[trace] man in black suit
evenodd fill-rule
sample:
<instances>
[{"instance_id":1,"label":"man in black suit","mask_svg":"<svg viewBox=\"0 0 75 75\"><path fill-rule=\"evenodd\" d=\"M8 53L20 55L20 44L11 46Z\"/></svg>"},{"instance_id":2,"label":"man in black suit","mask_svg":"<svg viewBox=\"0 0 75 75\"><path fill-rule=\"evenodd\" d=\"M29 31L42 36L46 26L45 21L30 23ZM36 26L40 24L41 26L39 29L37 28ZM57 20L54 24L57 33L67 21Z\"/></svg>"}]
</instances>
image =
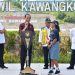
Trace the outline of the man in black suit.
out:
<instances>
[{"instance_id":1,"label":"man in black suit","mask_svg":"<svg viewBox=\"0 0 75 75\"><path fill-rule=\"evenodd\" d=\"M25 17L25 22L20 24L19 29L20 36L22 34L21 33L25 32L27 30L33 33L32 37L33 35L34 37L34 28L32 24L30 22L31 18L30 14L26 14ZM21 70L24 70L24 66L27 53L27 49L25 41L22 39L25 37L21 36L21 49L20 55L21 65ZM32 50L32 41L30 45L30 46L28 50L29 50L29 67L31 63Z\"/></svg>"}]
</instances>

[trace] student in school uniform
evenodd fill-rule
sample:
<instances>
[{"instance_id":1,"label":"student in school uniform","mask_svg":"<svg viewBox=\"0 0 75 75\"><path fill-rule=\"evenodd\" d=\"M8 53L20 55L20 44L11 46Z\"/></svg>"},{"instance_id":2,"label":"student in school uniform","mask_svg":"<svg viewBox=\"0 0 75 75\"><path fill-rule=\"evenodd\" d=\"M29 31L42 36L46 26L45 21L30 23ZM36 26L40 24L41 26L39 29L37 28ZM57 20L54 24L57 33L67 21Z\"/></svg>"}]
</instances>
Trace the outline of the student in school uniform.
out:
<instances>
[{"instance_id":1,"label":"student in school uniform","mask_svg":"<svg viewBox=\"0 0 75 75\"><path fill-rule=\"evenodd\" d=\"M60 39L59 34L59 30L60 29L56 28L56 22L54 20L50 25L51 29L50 34L50 44L48 45L49 49L49 51L51 62L51 67L49 73L53 73L54 71L53 72L54 66L55 65L56 66L55 70L56 68L55 74L59 74L60 73L58 61L59 57L59 43Z\"/></svg>"}]
</instances>

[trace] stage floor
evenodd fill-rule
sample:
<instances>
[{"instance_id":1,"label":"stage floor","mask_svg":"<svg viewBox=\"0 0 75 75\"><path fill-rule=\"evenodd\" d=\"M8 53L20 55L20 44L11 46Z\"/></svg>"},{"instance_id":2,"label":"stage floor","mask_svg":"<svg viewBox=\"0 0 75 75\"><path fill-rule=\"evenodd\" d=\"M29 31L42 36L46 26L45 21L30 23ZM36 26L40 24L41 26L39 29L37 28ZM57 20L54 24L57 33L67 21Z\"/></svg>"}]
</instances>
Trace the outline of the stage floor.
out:
<instances>
[{"instance_id":1,"label":"stage floor","mask_svg":"<svg viewBox=\"0 0 75 75\"><path fill-rule=\"evenodd\" d=\"M0 67L0 75L19 75L20 69L20 64L4 64L9 67L7 68L9 69L1 69ZM48 75L49 69L43 69L43 64L41 63L32 63L31 66L31 68L35 69L37 74L40 75ZM61 71L60 75L75 75L75 69L73 70L68 70L65 68L69 66L69 64L59 64L60 70Z\"/></svg>"}]
</instances>

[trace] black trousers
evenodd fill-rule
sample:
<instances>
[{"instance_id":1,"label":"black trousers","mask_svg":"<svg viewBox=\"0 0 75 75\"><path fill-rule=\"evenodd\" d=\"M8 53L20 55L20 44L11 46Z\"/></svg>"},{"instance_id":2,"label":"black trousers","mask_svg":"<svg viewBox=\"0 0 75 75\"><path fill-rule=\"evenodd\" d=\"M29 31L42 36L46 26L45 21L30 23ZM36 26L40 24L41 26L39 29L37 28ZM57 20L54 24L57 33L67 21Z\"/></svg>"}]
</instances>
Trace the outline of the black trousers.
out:
<instances>
[{"instance_id":1,"label":"black trousers","mask_svg":"<svg viewBox=\"0 0 75 75\"><path fill-rule=\"evenodd\" d=\"M75 50L72 50L71 58L70 62L70 66L74 68L75 60Z\"/></svg>"},{"instance_id":2,"label":"black trousers","mask_svg":"<svg viewBox=\"0 0 75 75\"><path fill-rule=\"evenodd\" d=\"M48 67L48 54L49 50L47 46L45 46L44 48L43 46L44 58L44 66Z\"/></svg>"},{"instance_id":3,"label":"black trousers","mask_svg":"<svg viewBox=\"0 0 75 75\"><path fill-rule=\"evenodd\" d=\"M24 66L27 54L27 50L25 46L26 45L21 45L21 50L20 54L21 66L21 70L25 69L24 68ZM28 52L29 56L29 67L31 63L32 50L32 44L29 49L29 54Z\"/></svg>"},{"instance_id":4,"label":"black trousers","mask_svg":"<svg viewBox=\"0 0 75 75\"><path fill-rule=\"evenodd\" d=\"M4 62L3 58L4 52L4 44L0 44L0 67L4 66Z\"/></svg>"}]
</instances>

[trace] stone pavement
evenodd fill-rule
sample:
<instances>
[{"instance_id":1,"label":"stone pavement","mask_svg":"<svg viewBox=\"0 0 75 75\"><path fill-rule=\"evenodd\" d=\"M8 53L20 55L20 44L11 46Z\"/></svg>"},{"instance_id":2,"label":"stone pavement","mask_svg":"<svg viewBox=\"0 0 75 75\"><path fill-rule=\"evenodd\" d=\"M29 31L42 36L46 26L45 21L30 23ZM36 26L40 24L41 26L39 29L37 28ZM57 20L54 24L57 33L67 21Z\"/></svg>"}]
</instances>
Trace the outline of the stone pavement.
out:
<instances>
[{"instance_id":1,"label":"stone pavement","mask_svg":"<svg viewBox=\"0 0 75 75\"><path fill-rule=\"evenodd\" d=\"M19 75L20 69L20 64L4 64L9 67L7 68L9 69L0 69L0 75ZM36 73L39 75L48 75L49 69L43 69L43 63L32 63L31 66L31 68L36 70L35 74ZM59 64L60 70L61 71L60 75L75 75L75 69L73 70L68 70L65 68L69 66L69 64Z\"/></svg>"}]
</instances>

